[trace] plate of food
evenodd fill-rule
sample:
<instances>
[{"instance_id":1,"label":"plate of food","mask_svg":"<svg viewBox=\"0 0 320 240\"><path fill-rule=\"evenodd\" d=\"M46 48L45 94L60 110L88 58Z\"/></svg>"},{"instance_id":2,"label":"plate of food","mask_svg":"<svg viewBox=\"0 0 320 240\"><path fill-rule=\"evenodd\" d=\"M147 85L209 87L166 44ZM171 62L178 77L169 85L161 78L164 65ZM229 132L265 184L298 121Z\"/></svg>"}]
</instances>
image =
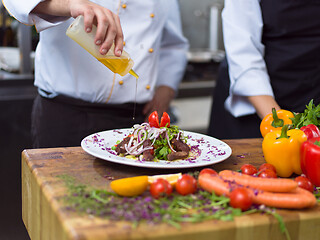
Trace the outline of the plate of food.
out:
<instances>
[{"instance_id":1,"label":"plate of food","mask_svg":"<svg viewBox=\"0 0 320 240\"><path fill-rule=\"evenodd\" d=\"M150 115L148 123L137 124L130 128L104 131L92 134L84 138L81 142L81 148L91 155L104 160L120 164L140 167L155 168L162 168L171 169L200 167L210 165L224 161L231 155L232 151L229 145L222 141L212 137L203 134L180 130L176 125L170 125L170 119L168 115L164 113L159 124L157 112L155 112Z\"/></svg>"}]
</instances>

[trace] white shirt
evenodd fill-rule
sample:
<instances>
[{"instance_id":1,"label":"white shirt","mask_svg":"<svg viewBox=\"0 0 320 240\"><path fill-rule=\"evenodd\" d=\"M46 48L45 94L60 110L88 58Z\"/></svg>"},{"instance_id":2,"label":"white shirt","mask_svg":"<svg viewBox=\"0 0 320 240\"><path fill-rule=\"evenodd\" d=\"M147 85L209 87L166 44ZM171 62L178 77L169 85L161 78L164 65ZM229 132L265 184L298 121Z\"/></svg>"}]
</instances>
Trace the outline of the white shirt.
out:
<instances>
[{"instance_id":1,"label":"white shirt","mask_svg":"<svg viewBox=\"0 0 320 240\"><path fill-rule=\"evenodd\" d=\"M249 102L246 97L258 95L267 95L274 96L266 66L264 59L264 46L261 41L263 24L260 4L260 0L225 0L225 4L222 15L224 40L229 70L230 82L230 89L229 96L224 104L226 108L233 116L237 117L255 113L255 108Z\"/></svg>"},{"instance_id":2,"label":"white shirt","mask_svg":"<svg viewBox=\"0 0 320 240\"><path fill-rule=\"evenodd\" d=\"M99 0L93 1L119 14L124 35L125 45L124 49L128 52L135 63L133 69L139 76L136 96L136 81L134 77L128 74L123 77L112 72L65 34L68 27L74 19L68 18L36 15L30 13L41 0L4 0L3 2L9 13L19 21L25 24L34 25L40 34L40 40L36 50L35 65L35 86L50 93L49 98L61 94L91 102L107 103L114 103L118 104L135 101L135 96L138 103L143 103L151 100L156 86L165 85L177 90L179 84L183 76L186 63L186 52L189 44L182 34L178 2L171 0L121 0Z\"/></svg>"}]
</instances>

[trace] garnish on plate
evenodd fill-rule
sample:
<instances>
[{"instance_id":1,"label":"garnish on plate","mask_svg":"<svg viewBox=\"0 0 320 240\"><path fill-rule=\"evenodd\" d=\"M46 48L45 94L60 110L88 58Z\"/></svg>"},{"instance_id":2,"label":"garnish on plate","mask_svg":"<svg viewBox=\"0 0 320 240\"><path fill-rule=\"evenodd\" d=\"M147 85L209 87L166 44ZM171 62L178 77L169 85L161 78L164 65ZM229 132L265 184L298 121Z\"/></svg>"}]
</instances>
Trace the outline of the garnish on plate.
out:
<instances>
[{"instance_id":1,"label":"garnish on plate","mask_svg":"<svg viewBox=\"0 0 320 240\"><path fill-rule=\"evenodd\" d=\"M137 124L133 126L133 132L115 146L115 151L121 156L138 158L140 160L150 161L157 160L166 160L171 161L179 159L184 159L188 157L190 152L190 148L187 143L187 137L185 137L182 131L175 125L170 125L170 117L165 111L159 124L158 114L156 111L150 114L148 123Z\"/></svg>"}]
</instances>

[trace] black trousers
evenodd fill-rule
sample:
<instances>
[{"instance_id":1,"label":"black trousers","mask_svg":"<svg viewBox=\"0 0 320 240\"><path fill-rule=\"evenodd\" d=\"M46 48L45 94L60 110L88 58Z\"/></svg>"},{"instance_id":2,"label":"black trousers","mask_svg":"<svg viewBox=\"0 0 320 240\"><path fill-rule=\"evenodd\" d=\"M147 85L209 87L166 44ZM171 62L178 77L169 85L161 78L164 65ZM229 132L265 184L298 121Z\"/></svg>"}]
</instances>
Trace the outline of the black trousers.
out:
<instances>
[{"instance_id":1,"label":"black trousers","mask_svg":"<svg viewBox=\"0 0 320 240\"><path fill-rule=\"evenodd\" d=\"M226 59L220 64L219 69L217 83L213 93L213 101L208 131L208 135L212 136L219 139L227 139L250 138L258 138L262 137L260 133L260 126L261 120L256 113L254 114L236 118L227 111L224 107L224 103L229 94L229 89L230 83L227 64Z\"/></svg>"},{"instance_id":2,"label":"black trousers","mask_svg":"<svg viewBox=\"0 0 320 240\"><path fill-rule=\"evenodd\" d=\"M146 119L142 112L144 104L136 104L136 109L134 114L134 103L122 104L103 104L91 103L76 99L64 96L58 96L52 99L45 98L39 95L35 99L32 112L32 123L31 130L33 143L33 147L36 148L80 146L81 140L90 134L102 131L121 128L130 128L136 123L141 123Z\"/></svg>"}]
</instances>

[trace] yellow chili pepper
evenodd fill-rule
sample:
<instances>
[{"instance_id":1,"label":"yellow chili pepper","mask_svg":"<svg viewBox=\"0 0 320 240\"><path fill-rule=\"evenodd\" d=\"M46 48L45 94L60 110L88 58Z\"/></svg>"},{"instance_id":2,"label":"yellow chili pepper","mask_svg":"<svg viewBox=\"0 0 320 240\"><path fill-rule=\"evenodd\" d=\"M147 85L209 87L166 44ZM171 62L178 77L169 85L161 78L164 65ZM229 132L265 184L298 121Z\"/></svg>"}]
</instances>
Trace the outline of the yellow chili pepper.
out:
<instances>
[{"instance_id":1,"label":"yellow chili pepper","mask_svg":"<svg viewBox=\"0 0 320 240\"><path fill-rule=\"evenodd\" d=\"M280 110L276 111L275 108L273 108L271 113L265 116L261 122L260 127L260 131L263 138L268 133L277 130L281 130L282 127L287 124L292 124L292 120L289 118L294 118L294 117L293 113L287 110Z\"/></svg>"},{"instance_id":2,"label":"yellow chili pepper","mask_svg":"<svg viewBox=\"0 0 320 240\"><path fill-rule=\"evenodd\" d=\"M307 137L302 130L296 129L288 130L288 125L286 125L280 130L276 130L267 134L263 140L262 144L262 148L264 156L266 162L271 164L275 166L278 176L283 177L290 177L294 173L299 175L302 173L300 163L300 149L303 142L307 140Z\"/></svg>"}]
</instances>

